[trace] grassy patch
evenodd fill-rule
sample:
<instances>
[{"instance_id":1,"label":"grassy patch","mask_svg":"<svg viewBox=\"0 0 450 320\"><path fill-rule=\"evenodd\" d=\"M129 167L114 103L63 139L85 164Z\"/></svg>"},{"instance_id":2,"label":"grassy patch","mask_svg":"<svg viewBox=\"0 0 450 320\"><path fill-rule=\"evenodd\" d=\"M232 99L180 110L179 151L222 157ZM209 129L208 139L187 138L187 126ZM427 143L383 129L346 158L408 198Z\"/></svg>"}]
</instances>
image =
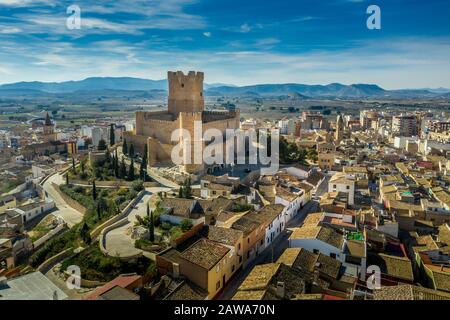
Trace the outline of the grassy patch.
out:
<instances>
[{"instance_id":1,"label":"grassy patch","mask_svg":"<svg viewBox=\"0 0 450 320\"><path fill-rule=\"evenodd\" d=\"M37 240L46 234L54 228L53 221L57 220L56 219L55 215L49 214L38 223L28 234L33 242Z\"/></svg>"},{"instance_id":2,"label":"grassy patch","mask_svg":"<svg viewBox=\"0 0 450 320\"><path fill-rule=\"evenodd\" d=\"M81 275L83 279L94 281L110 281L112 280L121 274L130 273L136 273L144 276L148 276L148 272L154 268L154 262L147 258L143 257L139 258L134 261L123 261L119 258L105 256L100 250L97 244L93 244L78 254L73 257L68 259L63 262L61 270L66 270L68 266L73 265L79 266L81 270Z\"/></svg>"}]
</instances>

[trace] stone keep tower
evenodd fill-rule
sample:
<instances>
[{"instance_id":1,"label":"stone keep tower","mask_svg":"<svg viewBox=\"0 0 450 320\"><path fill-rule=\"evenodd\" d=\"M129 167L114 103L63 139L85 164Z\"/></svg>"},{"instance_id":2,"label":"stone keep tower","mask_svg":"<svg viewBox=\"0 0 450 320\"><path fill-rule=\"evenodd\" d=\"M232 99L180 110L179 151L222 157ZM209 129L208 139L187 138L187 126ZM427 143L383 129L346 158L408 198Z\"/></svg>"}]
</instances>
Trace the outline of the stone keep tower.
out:
<instances>
[{"instance_id":1,"label":"stone keep tower","mask_svg":"<svg viewBox=\"0 0 450 320\"><path fill-rule=\"evenodd\" d=\"M204 100L203 89L204 73L191 71L185 76L182 71L172 72L168 71L169 90L168 107L168 112L177 117L179 116L180 112L204 112Z\"/></svg>"}]
</instances>

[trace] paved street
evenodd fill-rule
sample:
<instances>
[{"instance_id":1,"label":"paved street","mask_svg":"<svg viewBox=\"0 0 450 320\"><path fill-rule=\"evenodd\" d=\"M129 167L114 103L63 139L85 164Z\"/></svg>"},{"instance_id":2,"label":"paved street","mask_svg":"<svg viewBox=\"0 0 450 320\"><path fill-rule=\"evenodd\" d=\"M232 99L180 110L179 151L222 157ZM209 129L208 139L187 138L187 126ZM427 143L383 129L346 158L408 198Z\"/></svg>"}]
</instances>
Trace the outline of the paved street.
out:
<instances>
[{"instance_id":1,"label":"paved street","mask_svg":"<svg viewBox=\"0 0 450 320\"><path fill-rule=\"evenodd\" d=\"M131 238L130 229L134 224L137 221L136 216L144 217L147 213L147 204L151 199L152 195L161 191L169 191L169 188L156 187L154 188L147 188L145 193L141 200L135 206L128 216L128 223L123 226L116 229L112 230L105 235L106 245L105 243L106 249L110 255L120 257L126 257L135 255L140 253L143 251L134 247L135 240ZM150 201L150 209L154 209L154 203Z\"/></svg>"},{"instance_id":2,"label":"paved street","mask_svg":"<svg viewBox=\"0 0 450 320\"><path fill-rule=\"evenodd\" d=\"M54 183L60 185L66 182L60 174L55 174L49 178L43 185L43 189L44 189L48 197L54 201L56 206L57 210L53 211L52 214L58 217L60 217L66 222L69 227L73 227L76 224L82 221L83 214L74 209L67 204L54 188L51 183Z\"/></svg>"}]
</instances>

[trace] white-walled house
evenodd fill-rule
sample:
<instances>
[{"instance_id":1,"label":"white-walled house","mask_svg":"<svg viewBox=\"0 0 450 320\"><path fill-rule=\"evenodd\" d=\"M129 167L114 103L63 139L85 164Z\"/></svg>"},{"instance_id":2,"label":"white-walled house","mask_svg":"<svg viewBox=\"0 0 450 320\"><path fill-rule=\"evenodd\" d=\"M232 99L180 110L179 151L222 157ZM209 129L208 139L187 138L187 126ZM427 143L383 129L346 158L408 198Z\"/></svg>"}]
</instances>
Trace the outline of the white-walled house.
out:
<instances>
[{"instance_id":1,"label":"white-walled house","mask_svg":"<svg viewBox=\"0 0 450 320\"><path fill-rule=\"evenodd\" d=\"M289 247L294 248L303 248L311 252L318 254L319 252L343 262L344 257L342 251L345 237L329 227L306 225L300 228L295 228L289 239Z\"/></svg>"},{"instance_id":2,"label":"white-walled house","mask_svg":"<svg viewBox=\"0 0 450 320\"><path fill-rule=\"evenodd\" d=\"M279 204L272 204L265 207L258 211L253 211L246 215L246 217L258 222L265 227L265 237L262 245L260 245L258 249L258 253L262 252L266 248L272 244L272 243L280 234L285 228L285 223L283 215L284 206Z\"/></svg>"},{"instance_id":3,"label":"white-walled house","mask_svg":"<svg viewBox=\"0 0 450 320\"><path fill-rule=\"evenodd\" d=\"M276 188L275 204L280 204L284 206L283 212L282 213L286 223L288 222L297 215L306 203L310 200L308 196L305 191L299 188L291 187L282 187L280 186Z\"/></svg>"},{"instance_id":4,"label":"white-walled house","mask_svg":"<svg viewBox=\"0 0 450 320\"><path fill-rule=\"evenodd\" d=\"M366 268L367 252L365 239L359 232L342 234L331 228L317 225L305 225L300 228L295 228L289 239L289 247L294 248L303 248L309 251L317 254L320 253L331 257L339 261L344 265L348 267L353 268L359 273Z\"/></svg>"},{"instance_id":5,"label":"white-walled house","mask_svg":"<svg viewBox=\"0 0 450 320\"><path fill-rule=\"evenodd\" d=\"M355 180L347 178L345 173L339 172L332 176L328 184L328 192L340 192L348 194L348 205L353 205L354 203L355 189Z\"/></svg>"},{"instance_id":6,"label":"white-walled house","mask_svg":"<svg viewBox=\"0 0 450 320\"><path fill-rule=\"evenodd\" d=\"M55 204L53 200L48 199L42 200L37 200L31 201L13 209L8 209L22 216L23 224L55 208Z\"/></svg>"},{"instance_id":7,"label":"white-walled house","mask_svg":"<svg viewBox=\"0 0 450 320\"><path fill-rule=\"evenodd\" d=\"M311 172L311 168L305 166L299 165L295 166L288 167L284 169L287 173L296 177L302 180L306 179L310 176Z\"/></svg>"}]
</instances>

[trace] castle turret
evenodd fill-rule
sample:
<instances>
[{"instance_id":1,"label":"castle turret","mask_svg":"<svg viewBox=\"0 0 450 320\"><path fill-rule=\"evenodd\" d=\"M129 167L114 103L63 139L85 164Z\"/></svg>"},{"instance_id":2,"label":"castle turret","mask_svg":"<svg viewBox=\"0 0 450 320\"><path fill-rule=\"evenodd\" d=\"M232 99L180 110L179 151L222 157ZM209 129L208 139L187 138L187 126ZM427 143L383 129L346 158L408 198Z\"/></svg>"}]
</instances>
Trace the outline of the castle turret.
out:
<instances>
[{"instance_id":1,"label":"castle turret","mask_svg":"<svg viewBox=\"0 0 450 320\"><path fill-rule=\"evenodd\" d=\"M182 71L172 72L168 71L169 90L168 107L168 112L178 117L180 112L204 112L204 103L203 86L204 76L203 72L197 72L191 71L185 76Z\"/></svg>"}]
</instances>

